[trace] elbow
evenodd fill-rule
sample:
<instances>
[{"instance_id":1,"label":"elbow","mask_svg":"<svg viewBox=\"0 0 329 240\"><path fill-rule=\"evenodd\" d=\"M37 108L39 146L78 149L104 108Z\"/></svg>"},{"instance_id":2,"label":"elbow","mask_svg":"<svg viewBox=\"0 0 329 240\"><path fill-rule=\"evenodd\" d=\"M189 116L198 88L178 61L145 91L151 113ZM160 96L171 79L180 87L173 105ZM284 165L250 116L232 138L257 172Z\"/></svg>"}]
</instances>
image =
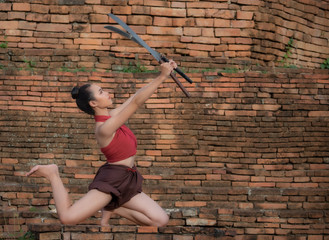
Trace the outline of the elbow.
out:
<instances>
[{"instance_id":1,"label":"elbow","mask_svg":"<svg viewBox=\"0 0 329 240\"><path fill-rule=\"evenodd\" d=\"M146 101L137 95L135 96L134 97L131 102L133 104L137 107L135 108L139 108L143 106L145 102Z\"/></svg>"}]
</instances>

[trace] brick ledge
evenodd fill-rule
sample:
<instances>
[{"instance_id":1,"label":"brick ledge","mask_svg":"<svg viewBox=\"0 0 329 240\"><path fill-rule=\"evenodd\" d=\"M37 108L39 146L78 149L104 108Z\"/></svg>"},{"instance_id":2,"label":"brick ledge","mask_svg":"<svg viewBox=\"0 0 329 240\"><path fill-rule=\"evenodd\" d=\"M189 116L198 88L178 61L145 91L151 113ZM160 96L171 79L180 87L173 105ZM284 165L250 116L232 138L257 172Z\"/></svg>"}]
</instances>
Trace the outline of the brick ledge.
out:
<instances>
[{"instance_id":1,"label":"brick ledge","mask_svg":"<svg viewBox=\"0 0 329 240\"><path fill-rule=\"evenodd\" d=\"M224 236L233 237L236 235L235 231L217 227L201 226L180 226L158 227L137 226L125 225L116 225L107 227L103 227L98 225L71 225L49 224L29 224L28 227L29 231L35 234L36 238L40 240L53 239L88 239L92 237L96 239L117 239L118 236L120 240L124 236L131 236L126 240L135 239L141 239L145 240L152 239L157 236L161 235L165 238L160 239L172 239L171 236L175 235L177 239L217 239ZM183 238L177 238L177 236L186 236ZM140 237L132 238L134 236L138 236Z\"/></svg>"}]
</instances>

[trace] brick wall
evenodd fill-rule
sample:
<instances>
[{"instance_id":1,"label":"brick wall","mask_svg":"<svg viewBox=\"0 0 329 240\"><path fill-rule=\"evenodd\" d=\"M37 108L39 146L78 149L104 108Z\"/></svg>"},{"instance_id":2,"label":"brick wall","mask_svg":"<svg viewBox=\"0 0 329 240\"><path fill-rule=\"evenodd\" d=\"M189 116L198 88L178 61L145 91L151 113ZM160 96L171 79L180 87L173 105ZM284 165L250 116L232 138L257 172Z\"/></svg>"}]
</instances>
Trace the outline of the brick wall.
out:
<instances>
[{"instance_id":1,"label":"brick wall","mask_svg":"<svg viewBox=\"0 0 329 240\"><path fill-rule=\"evenodd\" d=\"M189 1L152 1L130 0L125 1L103 0L81 0L69 1L53 0L17 1L5 0L0 3L0 43L7 43L7 47L0 49L1 67L10 71L18 68L33 70L72 70L83 69L103 71L121 70L130 63L136 63L136 57L140 64L152 69L155 63L152 57L134 43L104 29L109 22L107 14L111 12L119 16L126 22L152 47L174 58L187 70L204 69L216 69L234 65L242 69L255 65L273 66L294 65L299 67L318 68L329 55L328 39L329 33L327 25L328 19L328 2L312 0L274 1L255 0ZM293 47L288 59L284 63L280 62L286 52L286 46L292 37Z\"/></svg>"},{"instance_id":2,"label":"brick wall","mask_svg":"<svg viewBox=\"0 0 329 240\"><path fill-rule=\"evenodd\" d=\"M188 74L194 81L193 85L186 85L193 98L186 98L171 80L166 81L152 98L127 123L137 136L138 146L137 164L145 179L144 190L170 213L169 228L151 234L185 234L186 238L167 238L171 239L213 239L217 236L226 235L227 239L252 239L267 239L276 240L299 239L329 239L328 217L329 211L329 171L328 124L329 120L328 97L329 76L327 71L303 69L277 73L246 72L242 73L203 73ZM151 74L113 73L72 73L50 72L44 75L31 75L23 71L15 75L0 75L0 122L1 128L0 177L1 201L3 208L0 231L4 235L19 225L26 230L28 224L59 224L57 220L49 210L53 205L49 186L43 179L22 177L33 164L57 163L60 167L61 176L73 199L79 199L87 190L87 186L97 169L104 161L93 136L93 119L78 111L69 93L72 86L79 82L93 82L114 93L115 103L122 102L155 75ZM127 224L128 233L136 232L125 219L115 218L110 221L112 226ZM85 224L98 224L98 214L93 218L86 220ZM210 238L203 234L217 230Z\"/></svg>"}]
</instances>

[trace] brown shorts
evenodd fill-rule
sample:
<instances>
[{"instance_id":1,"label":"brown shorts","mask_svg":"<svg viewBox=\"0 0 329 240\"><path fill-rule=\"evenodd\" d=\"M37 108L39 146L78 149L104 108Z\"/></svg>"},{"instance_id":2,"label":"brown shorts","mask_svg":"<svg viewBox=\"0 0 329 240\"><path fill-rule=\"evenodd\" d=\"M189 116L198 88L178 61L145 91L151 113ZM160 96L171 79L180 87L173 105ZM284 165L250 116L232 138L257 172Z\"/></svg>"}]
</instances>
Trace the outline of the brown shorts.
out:
<instances>
[{"instance_id":1,"label":"brown shorts","mask_svg":"<svg viewBox=\"0 0 329 240\"><path fill-rule=\"evenodd\" d=\"M142 192L142 186L143 178L134 165L133 169L123 165L115 165L107 163L100 167L93 181L89 186L89 190L96 189L102 192L107 193L112 195L112 199L110 203L103 208L106 210L112 210L117 208L121 206L132 198L137 194Z\"/></svg>"}]
</instances>

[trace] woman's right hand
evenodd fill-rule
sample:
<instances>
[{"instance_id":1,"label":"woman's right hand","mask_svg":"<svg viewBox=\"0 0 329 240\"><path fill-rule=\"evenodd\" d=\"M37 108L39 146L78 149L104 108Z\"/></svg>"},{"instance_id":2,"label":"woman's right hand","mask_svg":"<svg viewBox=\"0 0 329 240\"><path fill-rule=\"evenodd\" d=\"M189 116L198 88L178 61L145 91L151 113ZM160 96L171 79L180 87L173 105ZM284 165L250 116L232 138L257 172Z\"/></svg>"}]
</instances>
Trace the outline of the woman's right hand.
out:
<instances>
[{"instance_id":1,"label":"woman's right hand","mask_svg":"<svg viewBox=\"0 0 329 240\"><path fill-rule=\"evenodd\" d=\"M165 62L161 64L161 75L164 75L162 76L168 77L172 71L176 68L177 68L177 64L172 60L168 61L170 62Z\"/></svg>"}]
</instances>

